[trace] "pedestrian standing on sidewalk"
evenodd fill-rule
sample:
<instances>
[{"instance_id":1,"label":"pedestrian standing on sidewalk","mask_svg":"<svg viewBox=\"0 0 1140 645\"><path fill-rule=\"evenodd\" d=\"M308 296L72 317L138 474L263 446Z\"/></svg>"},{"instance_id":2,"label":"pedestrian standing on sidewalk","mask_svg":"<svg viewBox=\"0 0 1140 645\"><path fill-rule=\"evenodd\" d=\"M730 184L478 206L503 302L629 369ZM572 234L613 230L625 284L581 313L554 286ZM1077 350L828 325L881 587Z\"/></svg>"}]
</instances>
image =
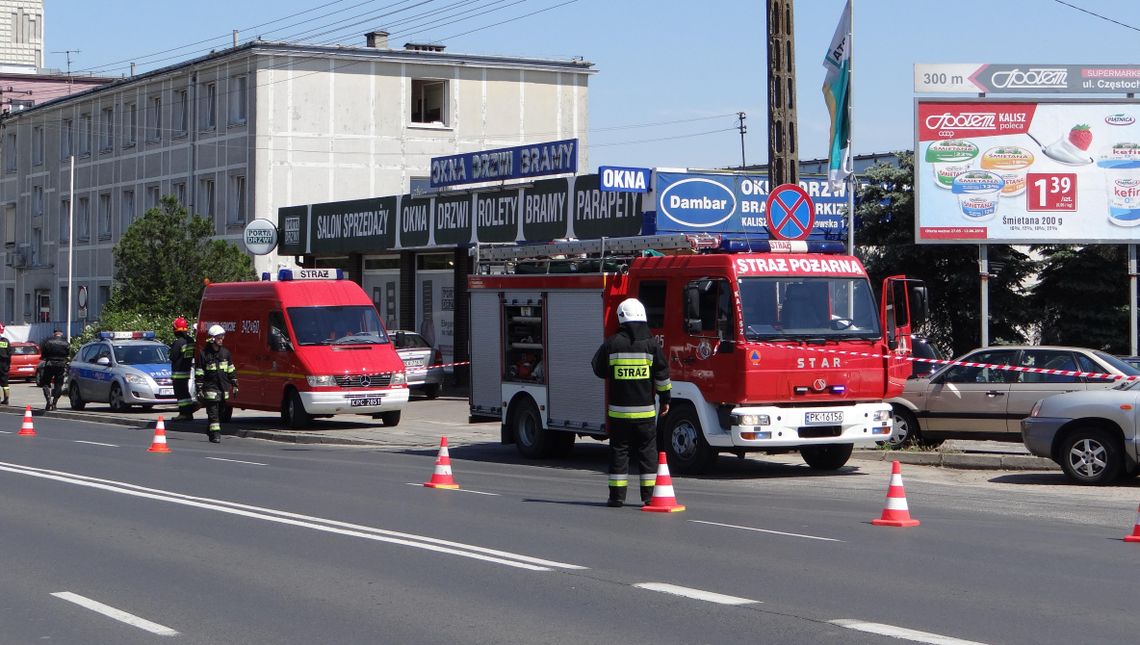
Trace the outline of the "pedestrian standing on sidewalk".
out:
<instances>
[{"instance_id":1,"label":"pedestrian standing on sidewalk","mask_svg":"<svg viewBox=\"0 0 1140 645\"><path fill-rule=\"evenodd\" d=\"M609 497L606 505L619 508L624 504L628 487L630 452L635 452L640 478L640 493L643 504L650 501L656 480L657 416L654 394L660 399L662 416L668 412L671 390L668 366L661 348L649 332L645 308L639 300L630 297L620 303L617 310L619 331L606 339L593 357L592 366L595 375L606 380L608 388L607 426L610 444Z\"/></svg>"},{"instance_id":2,"label":"pedestrian standing on sidewalk","mask_svg":"<svg viewBox=\"0 0 1140 645\"><path fill-rule=\"evenodd\" d=\"M3 397L0 405L8 405L10 392L9 383L9 372L11 364L11 348L9 340L4 334L4 326L0 323L0 386L2 390Z\"/></svg>"},{"instance_id":3,"label":"pedestrian standing on sidewalk","mask_svg":"<svg viewBox=\"0 0 1140 645\"><path fill-rule=\"evenodd\" d=\"M194 341L189 335L188 321L183 317L179 316L172 323L175 339L170 348L171 372L173 388L179 412L175 420L188 421L193 420L193 413L197 406L189 388L193 367L195 348Z\"/></svg>"},{"instance_id":4,"label":"pedestrian standing on sidewalk","mask_svg":"<svg viewBox=\"0 0 1140 645\"><path fill-rule=\"evenodd\" d=\"M42 367L40 384L43 390L45 401L45 410L55 410L62 391L63 383L70 358L70 348L60 329L55 329L52 336L44 340L41 344L41 353Z\"/></svg>"},{"instance_id":5,"label":"pedestrian standing on sidewalk","mask_svg":"<svg viewBox=\"0 0 1140 645\"><path fill-rule=\"evenodd\" d=\"M195 373L198 398L204 402L209 423L208 434L210 442L220 443L220 422L221 410L230 391L237 392L237 384L236 370L229 350L223 346L225 330L220 325L214 324L208 330L208 341L195 360Z\"/></svg>"}]
</instances>

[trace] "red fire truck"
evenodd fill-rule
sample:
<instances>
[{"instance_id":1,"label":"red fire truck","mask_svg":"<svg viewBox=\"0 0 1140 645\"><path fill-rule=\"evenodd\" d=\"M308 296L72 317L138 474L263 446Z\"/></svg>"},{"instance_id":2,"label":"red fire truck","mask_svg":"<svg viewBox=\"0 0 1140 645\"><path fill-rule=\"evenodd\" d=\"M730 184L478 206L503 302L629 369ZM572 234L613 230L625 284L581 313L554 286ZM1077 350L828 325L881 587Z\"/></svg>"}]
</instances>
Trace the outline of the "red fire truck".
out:
<instances>
[{"instance_id":1,"label":"red fire truck","mask_svg":"<svg viewBox=\"0 0 1140 645\"><path fill-rule=\"evenodd\" d=\"M515 442L522 455L534 458L567 454L577 435L605 439L605 386L591 371L590 359L606 335L616 332L615 308L624 298L637 297L646 307L649 325L671 364L672 408L659 424L660 442L676 472L699 473L711 469L719 453L799 451L807 464L815 469L837 469L847 462L855 445L869 446L888 438L892 428L892 408L883 400L900 394L909 371L910 328L927 316L926 287L901 275L884 280L878 304L863 265L837 242L748 241L683 234L476 248L476 273L469 278L471 322L471 416L499 418L503 443Z\"/></svg>"}]
</instances>

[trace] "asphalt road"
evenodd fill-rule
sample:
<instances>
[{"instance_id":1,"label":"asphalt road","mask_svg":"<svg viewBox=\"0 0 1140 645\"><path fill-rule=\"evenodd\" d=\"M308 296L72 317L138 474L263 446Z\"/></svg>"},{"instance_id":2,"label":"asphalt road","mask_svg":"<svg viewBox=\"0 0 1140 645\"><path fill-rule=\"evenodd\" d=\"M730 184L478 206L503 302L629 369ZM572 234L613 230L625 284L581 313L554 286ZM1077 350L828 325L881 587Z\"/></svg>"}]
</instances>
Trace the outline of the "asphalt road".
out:
<instances>
[{"instance_id":1,"label":"asphalt road","mask_svg":"<svg viewBox=\"0 0 1140 645\"><path fill-rule=\"evenodd\" d=\"M160 636L194 643L889 643L899 634L921 642L1054 643L1134 641L1140 625L1132 598L1139 545L1120 541L1132 528L1140 486L1133 481L1103 490L1070 486L1056 473L980 473L908 466L903 475L911 512L923 525L909 529L875 528L868 522L883 511L888 465L871 462L830 475L811 474L796 457L728 460L714 478L675 478L677 495L688 511L661 515L603 507L605 446L585 443L571 459L537 464L520 461L511 447L477 442L451 450L459 492L424 489L437 453L424 448L386 449L285 444L229 437L213 446L200 434L170 432L170 455L149 454L150 430L40 417L36 437L17 436L18 422L0 426L0 515L5 547L0 553L0 615L5 616L3 642L108 643L155 642Z\"/></svg>"}]
</instances>

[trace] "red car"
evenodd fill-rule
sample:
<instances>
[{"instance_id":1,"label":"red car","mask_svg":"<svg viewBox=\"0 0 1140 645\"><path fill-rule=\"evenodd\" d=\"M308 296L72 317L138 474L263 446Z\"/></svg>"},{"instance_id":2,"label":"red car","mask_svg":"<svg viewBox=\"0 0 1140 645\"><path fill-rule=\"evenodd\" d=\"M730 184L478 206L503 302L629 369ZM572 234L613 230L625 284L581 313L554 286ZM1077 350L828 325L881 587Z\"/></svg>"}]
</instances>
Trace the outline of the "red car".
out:
<instances>
[{"instance_id":1,"label":"red car","mask_svg":"<svg viewBox=\"0 0 1140 645\"><path fill-rule=\"evenodd\" d=\"M11 362L9 373L9 380L23 379L30 381L35 380L37 366L40 359L40 351L37 344L29 342L12 342L10 346L11 350Z\"/></svg>"}]
</instances>

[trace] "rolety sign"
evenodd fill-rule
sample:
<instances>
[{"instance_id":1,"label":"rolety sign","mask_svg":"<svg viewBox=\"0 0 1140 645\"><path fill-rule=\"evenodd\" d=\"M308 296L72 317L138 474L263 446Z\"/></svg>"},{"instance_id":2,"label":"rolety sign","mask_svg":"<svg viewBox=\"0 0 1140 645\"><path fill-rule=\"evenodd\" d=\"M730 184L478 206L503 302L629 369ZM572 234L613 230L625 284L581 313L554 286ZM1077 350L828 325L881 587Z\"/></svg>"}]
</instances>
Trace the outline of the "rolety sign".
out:
<instances>
[{"instance_id":1,"label":"rolety sign","mask_svg":"<svg viewBox=\"0 0 1140 645\"><path fill-rule=\"evenodd\" d=\"M932 243L1116 243L1134 241L1140 223L1140 104L1136 101L1022 101L1015 100L919 101L916 105L915 185L916 189L916 241Z\"/></svg>"},{"instance_id":2,"label":"rolety sign","mask_svg":"<svg viewBox=\"0 0 1140 645\"><path fill-rule=\"evenodd\" d=\"M577 172L578 142L576 138L528 145L432 158L430 166L430 184L433 188Z\"/></svg>"},{"instance_id":3,"label":"rolety sign","mask_svg":"<svg viewBox=\"0 0 1140 645\"><path fill-rule=\"evenodd\" d=\"M657 232L697 232L743 234L763 238L771 236L767 228L767 202L771 186L767 175L669 172L658 171L656 183L656 209L655 226ZM799 184L810 196L815 205L815 220L810 239L842 239L846 234L846 186L834 190L825 177L801 178Z\"/></svg>"},{"instance_id":4,"label":"rolety sign","mask_svg":"<svg viewBox=\"0 0 1140 645\"><path fill-rule=\"evenodd\" d=\"M1007 93L1038 94L1051 92L1119 94L1140 92L1140 65L1006 64L917 64L914 68L914 83L916 93Z\"/></svg>"},{"instance_id":5,"label":"rolety sign","mask_svg":"<svg viewBox=\"0 0 1140 645\"><path fill-rule=\"evenodd\" d=\"M475 216L476 238L480 243L505 242L513 242L517 239L520 208L520 189L475 193Z\"/></svg>"},{"instance_id":6,"label":"rolety sign","mask_svg":"<svg viewBox=\"0 0 1140 645\"><path fill-rule=\"evenodd\" d=\"M393 246L395 242L396 202L395 197L353 200L312 205L310 214L313 221L313 248L328 252L348 252L355 249L375 247L384 248Z\"/></svg>"}]
</instances>

